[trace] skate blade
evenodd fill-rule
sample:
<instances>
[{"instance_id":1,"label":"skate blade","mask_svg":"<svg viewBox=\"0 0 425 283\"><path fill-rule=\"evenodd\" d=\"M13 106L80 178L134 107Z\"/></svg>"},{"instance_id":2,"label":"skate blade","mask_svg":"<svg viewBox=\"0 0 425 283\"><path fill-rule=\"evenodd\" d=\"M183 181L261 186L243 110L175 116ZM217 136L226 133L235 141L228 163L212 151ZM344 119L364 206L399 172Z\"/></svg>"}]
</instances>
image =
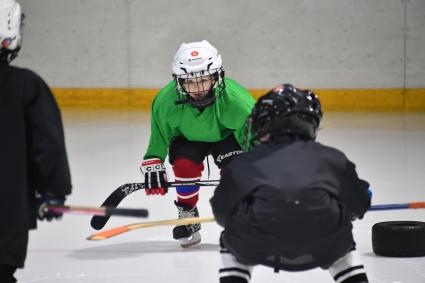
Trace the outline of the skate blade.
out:
<instances>
[{"instance_id":1,"label":"skate blade","mask_svg":"<svg viewBox=\"0 0 425 283\"><path fill-rule=\"evenodd\" d=\"M187 248L198 244L201 242L201 236L199 232L195 232L191 237L179 239L180 246L183 248Z\"/></svg>"}]
</instances>

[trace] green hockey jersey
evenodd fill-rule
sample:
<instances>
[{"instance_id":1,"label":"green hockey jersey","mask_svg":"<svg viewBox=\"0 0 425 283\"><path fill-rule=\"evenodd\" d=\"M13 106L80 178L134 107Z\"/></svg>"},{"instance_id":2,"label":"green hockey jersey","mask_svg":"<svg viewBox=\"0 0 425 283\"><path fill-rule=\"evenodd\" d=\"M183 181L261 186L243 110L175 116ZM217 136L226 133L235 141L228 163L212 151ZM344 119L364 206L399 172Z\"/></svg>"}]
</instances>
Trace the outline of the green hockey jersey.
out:
<instances>
[{"instance_id":1,"label":"green hockey jersey","mask_svg":"<svg viewBox=\"0 0 425 283\"><path fill-rule=\"evenodd\" d=\"M170 82L158 92L152 104L151 111L151 133L148 148L144 156L144 159L157 157L164 161L167 155L169 145L174 137L181 136L190 141L213 142L222 140L233 134L240 145L242 146L244 137L244 132L243 127L246 119L256 102L246 89L235 81L225 77L225 91L222 97L213 104L201 111L188 104L175 105L175 101L179 100L176 92L174 80Z\"/></svg>"}]
</instances>

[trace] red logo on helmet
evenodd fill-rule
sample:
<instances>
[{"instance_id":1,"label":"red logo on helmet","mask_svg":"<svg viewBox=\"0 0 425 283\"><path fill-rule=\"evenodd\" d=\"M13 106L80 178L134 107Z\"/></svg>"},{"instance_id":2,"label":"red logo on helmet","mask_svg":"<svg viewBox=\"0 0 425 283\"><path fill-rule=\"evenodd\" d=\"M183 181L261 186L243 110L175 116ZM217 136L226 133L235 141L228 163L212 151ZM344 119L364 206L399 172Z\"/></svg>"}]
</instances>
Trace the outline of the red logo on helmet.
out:
<instances>
[{"instance_id":1,"label":"red logo on helmet","mask_svg":"<svg viewBox=\"0 0 425 283\"><path fill-rule=\"evenodd\" d=\"M1 43L1 47L3 48L7 48L11 45L12 39L10 38L5 38Z\"/></svg>"},{"instance_id":2,"label":"red logo on helmet","mask_svg":"<svg viewBox=\"0 0 425 283\"><path fill-rule=\"evenodd\" d=\"M199 54L198 51L192 51L191 54L193 57L197 56Z\"/></svg>"},{"instance_id":3,"label":"red logo on helmet","mask_svg":"<svg viewBox=\"0 0 425 283\"><path fill-rule=\"evenodd\" d=\"M282 89L282 85L278 85L280 86L275 87L273 90L274 93L278 93L282 92L283 88Z\"/></svg>"}]
</instances>

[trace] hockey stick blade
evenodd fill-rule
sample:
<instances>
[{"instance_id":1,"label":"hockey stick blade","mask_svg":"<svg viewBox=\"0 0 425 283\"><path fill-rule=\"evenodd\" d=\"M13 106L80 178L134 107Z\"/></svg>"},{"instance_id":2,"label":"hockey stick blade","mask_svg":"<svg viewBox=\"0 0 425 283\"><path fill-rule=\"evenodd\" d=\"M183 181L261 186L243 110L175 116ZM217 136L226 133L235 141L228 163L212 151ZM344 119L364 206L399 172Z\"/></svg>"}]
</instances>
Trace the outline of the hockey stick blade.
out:
<instances>
[{"instance_id":1,"label":"hockey stick blade","mask_svg":"<svg viewBox=\"0 0 425 283\"><path fill-rule=\"evenodd\" d=\"M133 230L142 228L153 227L168 225L186 225L198 223L212 222L216 220L212 217L208 217L206 218L194 218L174 219L155 221L146 222L127 225L114 228L94 234L88 237L87 236L87 240L96 240L96 241L109 239L110 238Z\"/></svg>"},{"instance_id":2,"label":"hockey stick blade","mask_svg":"<svg viewBox=\"0 0 425 283\"><path fill-rule=\"evenodd\" d=\"M109 216L116 216L139 217L148 217L148 209L141 209L119 208L103 207L99 208L95 207L80 206L76 206L62 205L64 206L57 205L52 206L47 207L49 211L60 213L78 214L83 215Z\"/></svg>"},{"instance_id":3,"label":"hockey stick blade","mask_svg":"<svg viewBox=\"0 0 425 283\"><path fill-rule=\"evenodd\" d=\"M141 189L144 189L144 183L128 183L119 187L112 192L102 204L101 207L117 207L125 197L134 192ZM167 187L186 186L192 186L196 185L203 186L217 186L220 180L209 180L207 181L185 182L171 182L167 183ZM110 216L98 216L94 215L91 220L91 227L97 230L99 230L103 228L109 220Z\"/></svg>"},{"instance_id":4,"label":"hockey stick blade","mask_svg":"<svg viewBox=\"0 0 425 283\"><path fill-rule=\"evenodd\" d=\"M102 204L101 207L109 207L116 208L123 199L128 195L136 191L144 188L144 184L140 183L128 183L123 185L122 185L113 191ZM100 216L94 215L91 220L91 227L97 230L99 230L103 228L109 220L110 216Z\"/></svg>"}]
</instances>

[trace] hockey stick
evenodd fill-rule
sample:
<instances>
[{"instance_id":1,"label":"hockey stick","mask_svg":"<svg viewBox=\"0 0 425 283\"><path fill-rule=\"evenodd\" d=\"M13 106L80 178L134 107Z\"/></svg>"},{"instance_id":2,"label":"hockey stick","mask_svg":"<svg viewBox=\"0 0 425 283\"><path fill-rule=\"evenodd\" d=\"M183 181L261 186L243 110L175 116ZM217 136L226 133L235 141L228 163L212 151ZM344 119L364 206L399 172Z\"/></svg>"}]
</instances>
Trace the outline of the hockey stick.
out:
<instances>
[{"instance_id":1,"label":"hockey stick","mask_svg":"<svg viewBox=\"0 0 425 283\"><path fill-rule=\"evenodd\" d=\"M410 203L393 204L379 205L370 206L369 211L388 210L407 209L414 209L425 208L425 202L414 202Z\"/></svg>"},{"instance_id":2,"label":"hockey stick","mask_svg":"<svg viewBox=\"0 0 425 283\"><path fill-rule=\"evenodd\" d=\"M122 185L113 191L106 199L102 204L101 207L111 207L116 208L125 197L134 192L138 190L144 189L144 183L128 183L123 185ZM217 186L220 180L210 180L208 181L186 182L168 182L166 187L187 186L195 186L193 185L202 186ZM109 220L109 216L93 216L91 220L91 227L97 230L99 230L103 228Z\"/></svg>"},{"instance_id":3,"label":"hockey stick","mask_svg":"<svg viewBox=\"0 0 425 283\"><path fill-rule=\"evenodd\" d=\"M91 235L86 239L90 240L104 240L136 229L166 225L186 225L190 224L215 221L213 217L207 218L190 218L175 220L167 220L148 222L132 224L118 227ZM417 202L413 203L394 204L378 205L370 206L369 211L387 210L402 209L412 209L425 208L425 202Z\"/></svg>"},{"instance_id":4,"label":"hockey stick","mask_svg":"<svg viewBox=\"0 0 425 283\"><path fill-rule=\"evenodd\" d=\"M148 217L148 209L139 209L119 208L103 207L99 208L97 207L75 206L63 206L57 205L55 206L47 206L48 210L59 213L63 213L80 214L87 215L106 216L108 217L113 215L116 216L143 217Z\"/></svg>"},{"instance_id":5,"label":"hockey stick","mask_svg":"<svg viewBox=\"0 0 425 283\"><path fill-rule=\"evenodd\" d=\"M174 219L155 221L140 223L127 225L118 227L108 230L94 234L88 237L87 240L104 240L121 234L133 230L142 228L169 225L186 225L198 223L203 223L216 221L212 216L207 218L194 218Z\"/></svg>"}]
</instances>

